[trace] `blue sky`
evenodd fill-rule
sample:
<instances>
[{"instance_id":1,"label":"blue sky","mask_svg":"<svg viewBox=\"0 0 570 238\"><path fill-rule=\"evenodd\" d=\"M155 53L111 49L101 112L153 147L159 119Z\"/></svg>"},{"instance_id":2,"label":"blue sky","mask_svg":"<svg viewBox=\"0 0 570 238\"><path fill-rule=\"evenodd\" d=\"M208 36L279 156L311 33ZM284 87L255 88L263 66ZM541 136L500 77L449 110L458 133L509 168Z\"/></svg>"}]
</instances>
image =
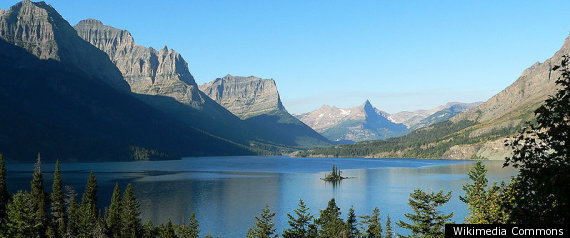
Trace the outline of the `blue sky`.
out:
<instances>
[{"instance_id":1,"label":"blue sky","mask_svg":"<svg viewBox=\"0 0 570 238\"><path fill-rule=\"evenodd\" d=\"M72 25L85 18L97 18L107 25L129 30L138 44L159 49L166 45L182 54L199 85L227 74L275 79L284 105L292 113L308 112L326 104L342 107L356 106L369 99L371 103L382 110L392 113L404 110L427 109L452 101L472 102L486 100L515 81L523 70L537 61L544 61L560 48L570 31L570 1L326 1L163 1L145 0L133 1L101 0L95 1L47 0ZM18 1L2 0L0 8L7 9Z\"/></svg>"}]
</instances>

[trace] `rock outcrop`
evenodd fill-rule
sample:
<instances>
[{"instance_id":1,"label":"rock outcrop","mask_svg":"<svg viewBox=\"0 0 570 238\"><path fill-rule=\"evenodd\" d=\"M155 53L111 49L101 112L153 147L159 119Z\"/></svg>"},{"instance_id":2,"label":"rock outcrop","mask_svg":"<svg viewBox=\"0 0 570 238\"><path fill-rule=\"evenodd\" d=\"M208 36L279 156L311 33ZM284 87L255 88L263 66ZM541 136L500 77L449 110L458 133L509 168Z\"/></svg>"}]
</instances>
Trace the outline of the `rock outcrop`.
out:
<instances>
[{"instance_id":1,"label":"rock outcrop","mask_svg":"<svg viewBox=\"0 0 570 238\"><path fill-rule=\"evenodd\" d=\"M159 95L171 97L180 102L190 105L195 108L200 108L206 101L199 91L193 77L189 71L187 62L183 59L181 55L175 51L166 47L160 50L145 47L136 44L134 39L128 31L119 29L104 25L101 21L94 19L87 19L81 21L74 27L81 38L89 42L101 50L107 53L111 60L121 72L126 82L130 85L132 92L150 95Z\"/></svg>"},{"instance_id":2,"label":"rock outcrop","mask_svg":"<svg viewBox=\"0 0 570 238\"><path fill-rule=\"evenodd\" d=\"M378 109L372 106L368 100L360 106L346 109L325 105L314 111L298 115L296 117L329 139L338 142L355 142L367 140L382 139L402 135L406 133L407 129L405 125L388 120L389 114Z\"/></svg>"},{"instance_id":3,"label":"rock outcrop","mask_svg":"<svg viewBox=\"0 0 570 238\"><path fill-rule=\"evenodd\" d=\"M130 87L123 80L120 72L108 58L106 54L79 37L73 27L54 9L49 5L43 2L33 2L26 0L13 6L7 11L0 15L0 37L9 43L23 48L28 52L43 60L55 60L71 66L76 67L86 72L93 78L104 82L117 89L128 92Z\"/></svg>"},{"instance_id":4,"label":"rock outcrop","mask_svg":"<svg viewBox=\"0 0 570 238\"><path fill-rule=\"evenodd\" d=\"M286 111L282 104L274 79L263 79L252 76L247 77L233 76L229 74L221 78L218 78L211 82L199 86L200 90L234 114L242 119L246 119L250 117L277 110L282 111Z\"/></svg>"}]
</instances>

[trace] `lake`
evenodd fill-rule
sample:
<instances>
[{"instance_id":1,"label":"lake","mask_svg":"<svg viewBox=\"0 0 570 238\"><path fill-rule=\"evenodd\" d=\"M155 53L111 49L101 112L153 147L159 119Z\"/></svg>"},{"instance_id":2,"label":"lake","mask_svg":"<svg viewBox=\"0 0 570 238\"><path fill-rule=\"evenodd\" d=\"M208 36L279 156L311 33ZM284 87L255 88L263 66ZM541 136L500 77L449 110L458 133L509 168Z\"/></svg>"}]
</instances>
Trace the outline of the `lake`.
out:
<instances>
[{"instance_id":1,"label":"lake","mask_svg":"<svg viewBox=\"0 0 570 238\"><path fill-rule=\"evenodd\" d=\"M468 181L467 173L474 163L469 161L408 159L323 158L291 158L284 156L262 157L210 157L190 158L174 161L87 163L60 163L64 185L70 185L76 189L80 199L90 171L94 171L98 182L99 207L103 210L109 203L114 184L118 182L122 190L131 182L140 204L143 223L150 219L155 224L165 223L170 219L177 224L195 212L203 235L210 232L216 236L243 238L267 202L272 211L277 213L275 220L278 234L288 225L286 213L292 213L301 198L310 208L310 212L318 217L318 211L325 208L330 198L335 198L345 220L349 208L353 205L357 215L370 214L374 207L379 207L384 227L387 213L393 222L404 219L403 214L411 211L407 203L410 194L416 187L428 191L452 191L452 200L441 209L444 213L454 212L453 220L461 223L468 212L464 203L459 200L459 196L464 194L460 187ZM8 187L11 194L20 189L29 189L33 164L8 164ZM486 161L489 181L507 180L517 172L511 168L502 168L502 161ZM321 180L330 170L333 164L338 166L344 176L355 177L341 181L337 186ZM51 190L53 164L42 164L47 191ZM407 233L396 227L397 232Z\"/></svg>"}]
</instances>

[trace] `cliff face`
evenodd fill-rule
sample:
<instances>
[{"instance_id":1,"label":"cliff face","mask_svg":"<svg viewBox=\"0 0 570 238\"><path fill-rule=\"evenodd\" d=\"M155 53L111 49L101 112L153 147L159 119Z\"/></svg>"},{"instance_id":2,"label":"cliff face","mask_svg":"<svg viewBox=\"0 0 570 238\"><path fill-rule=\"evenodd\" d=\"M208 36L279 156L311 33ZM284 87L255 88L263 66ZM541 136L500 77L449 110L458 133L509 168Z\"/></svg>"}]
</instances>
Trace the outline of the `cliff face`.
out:
<instances>
[{"instance_id":1,"label":"cliff face","mask_svg":"<svg viewBox=\"0 0 570 238\"><path fill-rule=\"evenodd\" d=\"M180 54L173 50L169 50L166 46L160 50L156 50L152 48L147 48L136 44L134 39L128 31L119 29L104 25L99 20L91 19L81 21L74 27L81 38L87 41L101 50L106 52L111 60L121 72L125 80L130 86L132 91L140 94L170 96L180 102L199 108L205 103L205 100L199 91L193 77L189 71L187 63Z\"/></svg>"},{"instance_id":2,"label":"cliff face","mask_svg":"<svg viewBox=\"0 0 570 238\"><path fill-rule=\"evenodd\" d=\"M26 0L15 5L7 11L0 15L0 37L9 43L23 48L28 52L43 60L55 60L78 68L86 72L89 76L102 81L117 89L128 92L129 88L128 84L123 81L121 74L105 54L87 42L81 39L67 21L60 16L51 6L41 2L36 3Z\"/></svg>"},{"instance_id":3,"label":"cliff face","mask_svg":"<svg viewBox=\"0 0 570 238\"><path fill-rule=\"evenodd\" d=\"M367 140L382 139L402 135L406 133L407 129L405 125L393 122L388 119L389 114L378 109L372 106L368 100L360 106L346 109L325 105L314 111L295 116L303 122L322 134L330 140L342 142L355 142Z\"/></svg>"},{"instance_id":4,"label":"cliff face","mask_svg":"<svg viewBox=\"0 0 570 238\"><path fill-rule=\"evenodd\" d=\"M228 75L200 86L200 88L204 93L244 121L250 130L262 141L281 144L288 147L301 148L309 148L313 146L323 146L330 145L330 142L324 137L288 113L282 104L280 98L274 79L263 79L252 76L248 77L244 77Z\"/></svg>"},{"instance_id":5,"label":"cliff face","mask_svg":"<svg viewBox=\"0 0 570 238\"><path fill-rule=\"evenodd\" d=\"M286 111L281 102L274 79L263 79L252 76L246 77L227 75L225 77L217 79L213 81L199 86L200 90L234 114L242 119L246 119L253 116L258 115L277 110L282 111Z\"/></svg>"}]
</instances>

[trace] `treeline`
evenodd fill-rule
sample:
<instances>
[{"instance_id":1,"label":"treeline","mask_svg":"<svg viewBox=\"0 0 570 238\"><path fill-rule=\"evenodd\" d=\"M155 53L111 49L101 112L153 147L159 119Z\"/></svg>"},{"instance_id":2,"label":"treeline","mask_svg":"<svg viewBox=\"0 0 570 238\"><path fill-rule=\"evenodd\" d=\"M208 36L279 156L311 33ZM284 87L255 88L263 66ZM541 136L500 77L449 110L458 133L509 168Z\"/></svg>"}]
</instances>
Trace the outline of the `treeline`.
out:
<instances>
[{"instance_id":1,"label":"treeline","mask_svg":"<svg viewBox=\"0 0 570 238\"><path fill-rule=\"evenodd\" d=\"M440 158L450 148L455 145L469 144L473 144L497 139L515 134L521 128L513 127L507 127L482 135L474 137L469 136L469 131L461 131L477 124L476 121L465 120L454 123L448 120L434 124L428 127L415 130L404 136L391 138L384 140L366 141L353 144L341 145L326 147L319 147L300 152L296 155L300 157L321 156L344 157L362 157L378 155L405 157L406 158Z\"/></svg>"},{"instance_id":2,"label":"treeline","mask_svg":"<svg viewBox=\"0 0 570 238\"><path fill-rule=\"evenodd\" d=\"M170 221L166 224L156 226L149 221L143 225L140 218L139 203L134 195L132 185L128 184L122 194L119 187L116 183L112 196L110 205L104 209L104 216L97 206L97 181L92 171L89 176L81 200L77 201L77 193L70 187L64 189L59 167L59 161L56 162L51 193L44 191L43 174L41 170L41 160L39 154L36 162L32 178L30 192L21 190L13 195L9 194L7 190L5 164L0 153L0 237L116 237L143 237L147 238L158 237L172 238L177 237L198 237L199 233L197 220L194 213L183 224L175 224Z\"/></svg>"}]
</instances>

